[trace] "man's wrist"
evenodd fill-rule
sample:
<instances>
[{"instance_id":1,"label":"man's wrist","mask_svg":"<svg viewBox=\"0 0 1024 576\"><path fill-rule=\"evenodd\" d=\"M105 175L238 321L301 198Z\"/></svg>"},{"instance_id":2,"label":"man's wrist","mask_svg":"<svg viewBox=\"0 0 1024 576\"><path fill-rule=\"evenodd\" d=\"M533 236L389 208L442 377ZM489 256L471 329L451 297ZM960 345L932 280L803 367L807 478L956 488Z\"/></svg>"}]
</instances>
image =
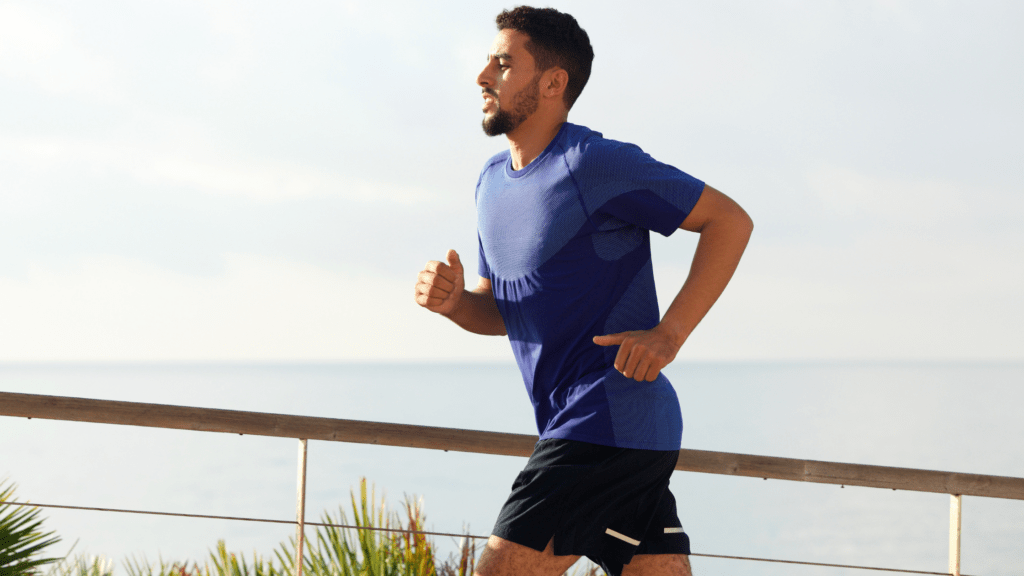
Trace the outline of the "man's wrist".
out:
<instances>
[{"instance_id":1,"label":"man's wrist","mask_svg":"<svg viewBox=\"0 0 1024 576\"><path fill-rule=\"evenodd\" d=\"M454 317L458 310L460 306L462 297L464 292L458 294L458 297L456 298L451 310L446 312L442 312L441 315L444 316L453 321L455 321Z\"/></svg>"},{"instance_id":2,"label":"man's wrist","mask_svg":"<svg viewBox=\"0 0 1024 576\"><path fill-rule=\"evenodd\" d=\"M689 335L689 332L676 324L664 318L661 323L659 323L658 328L663 331L663 332L677 348L677 349L682 347Z\"/></svg>"}]
</instances>

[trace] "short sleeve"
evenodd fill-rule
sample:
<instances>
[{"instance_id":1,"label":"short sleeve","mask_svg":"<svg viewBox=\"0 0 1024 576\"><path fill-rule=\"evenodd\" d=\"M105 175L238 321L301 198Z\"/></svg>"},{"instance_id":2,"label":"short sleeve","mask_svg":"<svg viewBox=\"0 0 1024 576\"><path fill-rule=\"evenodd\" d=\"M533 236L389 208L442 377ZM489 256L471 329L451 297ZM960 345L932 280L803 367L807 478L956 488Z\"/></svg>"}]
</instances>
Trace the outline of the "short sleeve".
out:
<instances>
[{"instance_id":1,"label":"short sleeve","mask_svg":"<svg viewBox=\"0 0 1024 576\"><path fill-rule=\"evenodd\" d=\"M478 232L478 273L480 277L490 279L491 275L490 269L487 261L482 242Z\"/></svg>"},{"instance_id":2,"label":"short sleeve","mask_svg":"<svg viewBox=\"0 0 1024 576\"><path fill-rule=\"evenodd\" d=\"M481 237L478 230L478 273L481 278L490 278L490 268L486 258ZM480 177L479 175L474 195L474 199L475 203L479 203L480 186L487 168L495 162L493 157L481 172Z\"/></svg>"},{"instance_id":3,"label":"short sleeve","mask_svg":"<svg viewBox=\"0 0 1024 576\"><path fill-rule=\"evenodd\" d=\"M704 188L704 182L670 165L659 162L634 145L604 139L598 145L589 147L580 154L576 173L587 210L598 220L602 220L601 216L616 218L630 224L668 236L678 229L698 201Z\"/></svg>"}]
</instances>

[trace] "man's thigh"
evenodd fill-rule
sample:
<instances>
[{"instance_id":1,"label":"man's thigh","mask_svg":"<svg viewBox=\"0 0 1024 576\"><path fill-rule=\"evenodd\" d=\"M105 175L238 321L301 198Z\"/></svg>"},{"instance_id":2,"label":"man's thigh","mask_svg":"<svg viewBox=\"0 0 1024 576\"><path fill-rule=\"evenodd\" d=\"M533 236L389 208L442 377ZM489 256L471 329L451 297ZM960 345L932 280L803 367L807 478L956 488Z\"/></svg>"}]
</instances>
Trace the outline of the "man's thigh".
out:
<instances>
[{"instance_id":1,"label":"man's thigh","mask_svg":"<svg viewBox=\"0 0 1024 576\"><path fill-rule=\"evenodd\" d=\"M476 566L474 576L560 576L579 559L579 556L556 556L553 552L553 538L543 552L491 535Z\"/></svg>"},{"instance_id":2,"label":"man's thigh","mask_svg":"<svg viewBox=\"0 0 1024 576\"><path fill-rule=\"evenodd\" d=\"M633 557L630 563L624 566L622 576L692 576L688 555L680 554L641 554Z\"/></svg>"}]
</instances>

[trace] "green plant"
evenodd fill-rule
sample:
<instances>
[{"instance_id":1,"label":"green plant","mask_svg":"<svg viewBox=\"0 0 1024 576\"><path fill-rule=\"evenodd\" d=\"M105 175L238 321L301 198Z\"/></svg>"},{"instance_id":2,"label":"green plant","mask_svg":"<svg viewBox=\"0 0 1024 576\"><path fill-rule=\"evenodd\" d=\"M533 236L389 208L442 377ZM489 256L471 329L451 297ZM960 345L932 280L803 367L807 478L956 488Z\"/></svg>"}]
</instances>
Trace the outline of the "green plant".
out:
<instances>
[{"instance_id":1,"label":"green plant","mask_svg":"<svg viewBox=\"0 0 1024 576\"><path fill-rule=\"evenodd\" d=\"M141 560L134 557L124 560L123 564L128 576L204 576L204 572L195 562L190 569L187 562L181 563L167 563L161 558L155 568L144 556ZM222 541L218 544L223 545Z\"/></svg>"},{"instance_id":2,"label":"green plant","mask_svg":"<svg viewBox=\"0 0 1024 576\"><path fill-rule=\"evenodd\" d=\"M421 503L407 499L404 506L408 522L403 524L396 513L389 512L382 497L378 507L375 490L368 491L365 478L360 482L359 501L354 492L351 496L353 528L339 528L335 526L318 527L303 568L314 576L435 576L437 572L432 544L424 534L371 530L375 528L424 531L425 521ZM344 511L340 507L336 518L325 512L322 518L324 524L349 524ZM279 551L279 559L292 559L288 553L295 548L293 541L291 548Z\"/></svg>"},{"instance_id":3,"label":"green plant","mask_svg":"<svg viewBox=\"0 0 1024 576\"><path fill-rule=\"evenodd\" d=\"M262 576L280 576L293 574L293 570L277 569L272 562L264 560L253 552L253 563L251 567L245 562L244 556L234 554L227 551L225 541L219 540L216 551L210 553L213 564L213 570L208 564L202 576ZM190 573L182 571L180 576L189 576ZM197 569L195 576L200 576L201 572Z\"/></svg>"},{"instance_id":4,"label":"green plant","mask_svg":"<svg viewBox=\"0 0 1024 576\"><path fill-rule=\"evenodd\" d=\"M400 519L399 513L389 510L383 497L378 500L375 490L363 479L360 484L358 496L354 490L351 495L351 519L341 507L335 516L326 512L321 516L322 523L353 526L347 529L334 526L319 527L306 537L303 572L311 576L471 576L475 563L475 544L464 544L459 557L437 564L432 543L426 534L416 533L425 530L425 518L421 502L407 497L401 510L406 518ZM294 576L296 572L296 540L291 537L278 547L270 560L253 552L249 562L247 556L229 552L224 541L219 541L203 567L196 563L167 563L162 560L156 566L144 558L127 560L124 564L128 576ZM90 574L62 574L58 576L94 576Z\"/></svg>"},{"instance_id":5,"label":"green plant","mask_svg":"<svg viewBox=\"0 0 1024 576\"><path fill-rule=\"evenodd\" d=\"M39 508L21 506L12 504L15 485L5 480L0 483L0 574L7 576L36 575L40 566L56 562L60 559L53 557L41 557L48 548L60 541L59 537L54 536L54 532L43 532Z\"/></svg>"},{"instance_id":6,"label":"green plant","mask_svg":"<svg viewBox=\"0 0 1024 576\"><path fill-rule=\"evenodd\" d=\"M362 479L357 496L355 489L351 494L351 522L341 506L335 517L325 511L321 523L352 526L348 528L334 526L318 527L307 536L302 571L311 576L470 576L474 571L477 552L476 540L464 537L459 553L442 562L437 561L432 541L422 532L427 528L421 500L407 497L400 509L404 517L388 508L383 497L378 500L375 490ZM265 558L253 552L250 563L245 555L229 552L224 541L220 540L203 565L196 562L151 562L144 558L131 557L122 563L127 576L296 576L296 540L290 538L278 546L271 558ZM113 576L113 562L101 556L89 557L83 554L61 558L38 559L32 556L60 540L51 533L41 533L38 509L23 508L1 517L5 521L10 517L16 518L13 527L32 538L21 544L22 556L32 558L28 568L19 563L20 571L8 571L5 564L0 564L0 576L39 576L34 568L52 562L46 576ZM0 503L7 500L13 492L13 487L2 490ZM7 537L3 536L1 550L6 550Z\"/></svg>"},{"instance_id":7,"label":"green plant","mask_svg":"<svg viewBox=\"0 0 1024 576\"><path fill-rule=\"evenodd\" d=\"M72 557L70 550L68 555L60 559L51 566L47 573L48 576L112 576L113 572L113 561L102 556L97 556L89 557L83 554Z\"/></svg>"},{"instance_id":8,"label":"green plant","mask_svg":"<svg viewBox=\"0 0 1024 576\"><path fill-rule=\"evenodd\" d=\"M475 570L476 554L476 539L465 537L461 541L458 557L451 557L442 564L438 566L437 570L438 576L471 576Z\"/></svg>"}]
</instances>

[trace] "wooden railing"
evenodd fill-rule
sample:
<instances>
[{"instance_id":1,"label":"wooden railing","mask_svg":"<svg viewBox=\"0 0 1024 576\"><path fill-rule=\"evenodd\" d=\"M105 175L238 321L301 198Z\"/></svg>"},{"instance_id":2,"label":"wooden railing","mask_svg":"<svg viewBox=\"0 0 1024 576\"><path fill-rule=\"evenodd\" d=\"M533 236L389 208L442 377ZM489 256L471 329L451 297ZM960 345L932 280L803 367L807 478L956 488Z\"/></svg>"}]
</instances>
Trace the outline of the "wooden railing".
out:
<instances>
[{"instance_id":1,"label":"wooden railing","mask_svg":"<svg viewBox=\"0 0 1024 576\"><path fill-rule=\"evenodd\" d=\"M299 508L297 515L300 544L302 539L301 528L304 522L305 464L306 439L527 457L532 451L538 436L411 425L130 402L0 392L0 416L21 417L291 438L300 439ZM960 497L964 495L1024 500L1024 478L959 473L682 449L675 469L682 471L947 494L951 495L950 574L959 575L960 539Z\"/></svg>"}]
</instances>

